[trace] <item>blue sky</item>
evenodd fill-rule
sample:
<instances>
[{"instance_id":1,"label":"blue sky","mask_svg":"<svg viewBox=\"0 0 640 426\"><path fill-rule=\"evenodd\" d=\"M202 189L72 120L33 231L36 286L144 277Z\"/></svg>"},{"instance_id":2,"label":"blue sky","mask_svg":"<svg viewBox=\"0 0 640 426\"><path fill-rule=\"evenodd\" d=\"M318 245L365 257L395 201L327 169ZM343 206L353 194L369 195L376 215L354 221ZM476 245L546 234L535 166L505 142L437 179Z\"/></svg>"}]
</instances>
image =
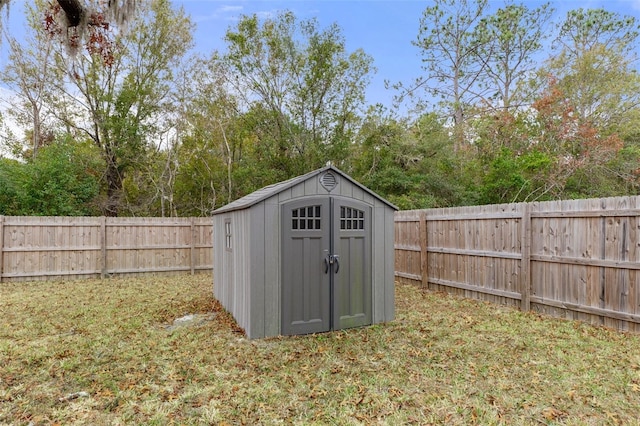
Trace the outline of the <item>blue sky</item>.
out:
<instances>
[{"instance_id":1,"label":"blue sky","mask_svg":"<svg viewBox=\"0 0 640 426\"><path fill-rule=\"evenodd\" d=\"M322 28L336 22L343 31L349 51L360 48L373 57L377 72L373 77L367 95L367 104L381 103L389 107L394 93L384 88L384 80L409 82L421 74L421 63L418 50L411 43L417 36L421 12L433 2L426 0L303 0L278 1L257 0L174 0L175 6L182 6L197 25L195 35L196 51L208 53L215 49L224 50L223 38L227 29L235 24L241 15L257 14L262 17L273 16L282 10L291 10L300 19L317 18ZM640 0L556 0L551 2L556 11L556 19L561 20L569 9L603 7L622 14L635 16L640 22ZM10 12L8 30L18 36L22 31L22 0L13 0ZM6 47L0 46L0 68L6 64ZM532 8L545 3L538 0L526 0L522 2ZM492 8L504 6L504 1L490 0Z\"/></svg>"},{"instance_id":2,"label":"blue sky","mask_svg":"<svg viewBox=\"0 0 640 426\"><path fill-rule=\"evenodd\" d=\"M361 48L374 59L374 65L378 70L372 80L367 100L369 104L377 103L390 104L393 95L384 88L384 79L395 81L400 77L410 75L409 70L415 70L414 75L418 75L420 68L420 61L417 50L410 42L417 37L420 15L429 2L414 0L389 1L385 0L351 0L245 1L190 0L182 2L186 11L190 13L197 25L196 36L197 44L201 40L210 48L223 48L219 42L229 25L234 25L240 15L257 13L259 17L274 15L283 10L291 10L300 19L316 18L323 29L335 22L340 26L346 41L348 52Z\"/></svg>"},{"instance_id":3,"label":"blue sky","mask_svg":"<svg viewBox=\"0 0 640 426\"><path fill-rule=\"evenodd\" d=\"M367 95L368 104L380 103L390 107L394 92L385 89L384 80L409 82L421 75L421 61L418 49L410 43L418 36L419 21L424 9L433 3L427 0L306 0L279 1L255 0L186 0L179 2L192 17L197 26L195 37L198 50L224 49L223 36L228 27L235 24L242 14L256 14L263 17L272 16L283 10L292 10L298 19L317 18L322 28L336 22L342 28L349 51L360 48L373 57L375 66L378 70L372 79ZM556 10L555 19L562 19L570 9L603 7L621 14L635 16L640 23L640 0L558 0L550 2ZM547 2L539 0L527 0L522 2L532 9ZM489 0L492 8L496 9L504 5L504 1Z\"/></svg>"}]
</instances>

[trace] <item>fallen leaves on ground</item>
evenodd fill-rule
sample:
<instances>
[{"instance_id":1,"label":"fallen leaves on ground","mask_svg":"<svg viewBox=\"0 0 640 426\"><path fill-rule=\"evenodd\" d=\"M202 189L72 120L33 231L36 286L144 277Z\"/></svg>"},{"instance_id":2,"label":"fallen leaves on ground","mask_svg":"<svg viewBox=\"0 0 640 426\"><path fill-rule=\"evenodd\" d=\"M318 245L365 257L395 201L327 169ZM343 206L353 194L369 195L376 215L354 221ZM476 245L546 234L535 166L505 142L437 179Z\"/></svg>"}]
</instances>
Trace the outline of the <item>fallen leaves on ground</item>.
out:
<instances>
[{"instance_id":1,"label":"fallen leaves on ground","mask_svg":"<svg viewBox=\"0 0 640 426\"><path fill-rule=\"evenodd\" d=\"M0 283L0 424L290 424L637 424L637 409L640 405L640 337L610 330L421 290L414 286L398 284L396 290L397 320L386 324L308 336L280 337L249 341L230 315L212 297L210 275L62 282ZM165 326L188 314L211 315L208 320L167 332Z\"/></svg>"}]
</instances>

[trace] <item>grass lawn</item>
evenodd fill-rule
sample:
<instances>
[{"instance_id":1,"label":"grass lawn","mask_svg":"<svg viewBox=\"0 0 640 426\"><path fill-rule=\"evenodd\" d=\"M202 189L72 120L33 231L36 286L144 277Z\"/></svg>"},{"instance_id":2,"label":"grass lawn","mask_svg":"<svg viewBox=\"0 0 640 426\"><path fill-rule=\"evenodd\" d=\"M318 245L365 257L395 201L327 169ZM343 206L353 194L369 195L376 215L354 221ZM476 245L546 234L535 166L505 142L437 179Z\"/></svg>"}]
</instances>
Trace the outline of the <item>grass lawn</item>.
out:
<instances>
[{"instance_id":1,"label":"grass lawn","mask_svg":"<svg viewBox=\"0 0 640 426\"><path fill-rule=\"evenodd\" d=\"M325 334L247 341L213 299L209 275L130 279L0 284L0 424L293 424L640 424L640 337L575 322L547 318L481 302L460 299L406 285L397 285L397 320L387 324ZM195 325L168 330L166 326L188 313L210 314Z\"/></svg>"}]
</instances>

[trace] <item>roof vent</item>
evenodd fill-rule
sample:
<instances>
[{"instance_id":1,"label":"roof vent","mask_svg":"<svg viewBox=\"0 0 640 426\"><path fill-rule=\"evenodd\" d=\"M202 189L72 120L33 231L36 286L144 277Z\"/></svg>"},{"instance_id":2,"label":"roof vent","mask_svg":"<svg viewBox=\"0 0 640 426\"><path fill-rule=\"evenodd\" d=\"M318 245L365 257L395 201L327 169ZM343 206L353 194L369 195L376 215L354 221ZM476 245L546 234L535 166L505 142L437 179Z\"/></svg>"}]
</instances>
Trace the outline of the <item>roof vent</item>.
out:
<instances>
[{"instance_id":1,"label":"roof vent","mask_svg":"<svg viewBox=\"0 0 640 426\"><path fill-rule=\"evenodd\" d=\"M338 184L336 175L330 171L326 172L320 176L320 182L322 186L323 187L329 192L331 192L337 185Z\"/></svg>"}]
</instances>

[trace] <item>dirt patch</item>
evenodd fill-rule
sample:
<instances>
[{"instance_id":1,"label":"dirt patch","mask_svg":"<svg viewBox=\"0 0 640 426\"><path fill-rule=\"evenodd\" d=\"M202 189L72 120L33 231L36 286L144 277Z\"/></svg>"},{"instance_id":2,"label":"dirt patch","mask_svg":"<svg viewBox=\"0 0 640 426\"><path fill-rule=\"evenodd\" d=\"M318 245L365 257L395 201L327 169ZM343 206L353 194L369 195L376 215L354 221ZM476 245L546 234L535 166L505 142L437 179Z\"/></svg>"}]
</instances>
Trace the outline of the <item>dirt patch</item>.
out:
<instances>
[{"instance_id":1,"label":"dirt patch","mask_svg":"<svg viewBox=\"0 0 640 426\"><path fill-rule=\"evenodd\" d=\"M172 332L180 328L197 327L215 319L217 313L210 313L206 314L188 314L179 318L175 319L172 324L164 326L165 330Z\"/></svg>"}]
</instances>

